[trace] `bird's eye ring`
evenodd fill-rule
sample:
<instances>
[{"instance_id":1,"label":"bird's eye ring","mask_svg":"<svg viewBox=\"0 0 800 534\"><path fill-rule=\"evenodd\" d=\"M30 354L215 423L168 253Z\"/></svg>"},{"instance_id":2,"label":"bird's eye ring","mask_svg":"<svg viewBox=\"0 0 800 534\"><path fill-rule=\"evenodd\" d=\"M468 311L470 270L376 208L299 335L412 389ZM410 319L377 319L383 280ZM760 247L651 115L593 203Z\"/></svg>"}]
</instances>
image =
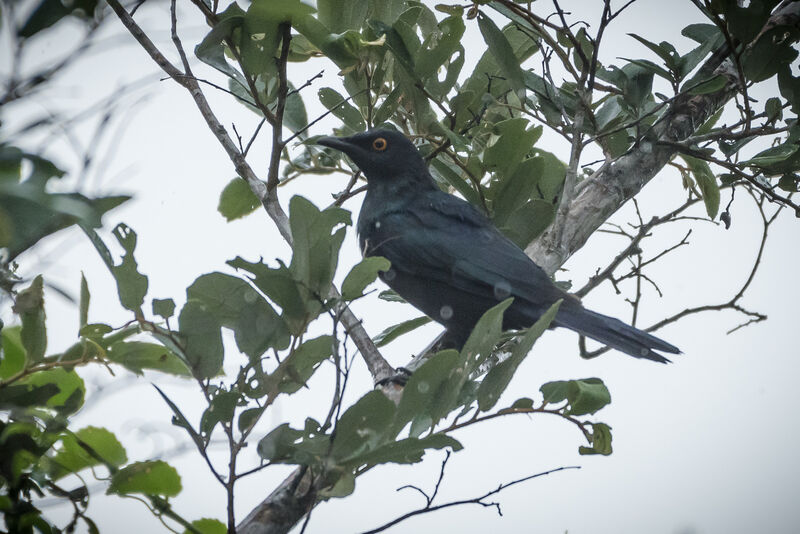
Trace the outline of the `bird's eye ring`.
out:
<instances>
[{"instance_id":1,"label":"bird's eye ring","mask_svg":"<svg viewBox=\"0 0 800 534\"><path fill-rule=\"evenodd\" d=\"M387 148L388 144L385 138L381 137L380 137L373 140L372 145L373 149L377 150L378 151L383 151Z\"/></svg>"}]
</instances>

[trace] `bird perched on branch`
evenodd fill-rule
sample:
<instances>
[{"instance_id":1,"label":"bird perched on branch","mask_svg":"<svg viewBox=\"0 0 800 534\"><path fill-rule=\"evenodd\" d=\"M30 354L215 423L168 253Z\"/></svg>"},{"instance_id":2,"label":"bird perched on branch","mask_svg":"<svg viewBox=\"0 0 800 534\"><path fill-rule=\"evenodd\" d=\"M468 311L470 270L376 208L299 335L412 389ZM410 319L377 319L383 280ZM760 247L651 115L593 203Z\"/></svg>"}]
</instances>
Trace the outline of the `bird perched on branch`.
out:
<instances>
[{"instance_id":1,"label":"bird perched on branch","mask_svg":"<svg viewBox=\"0 0 800 534\"><path fill-rule=\"evenodd\" d=\"M662 362L670 361L656 352L680 353L678 348L654 336L628 325L617 319L588 310L575 298L558 288L541 268L469 203L438 188L428 170L424 160L412 142L399 132L377 129L347 137L322 137L318 144L342 151L361 169L368 181L367 192L356 224L363 256L383 256L391 262L391 267L380 278L406 300L446 328L444 345L461 349L478 319L491 307L511 296L514 300L504 315L504 328L528 328L557 300L564 299L552 325L568 328L632 356Z\"/></svg>"}]
</instances>

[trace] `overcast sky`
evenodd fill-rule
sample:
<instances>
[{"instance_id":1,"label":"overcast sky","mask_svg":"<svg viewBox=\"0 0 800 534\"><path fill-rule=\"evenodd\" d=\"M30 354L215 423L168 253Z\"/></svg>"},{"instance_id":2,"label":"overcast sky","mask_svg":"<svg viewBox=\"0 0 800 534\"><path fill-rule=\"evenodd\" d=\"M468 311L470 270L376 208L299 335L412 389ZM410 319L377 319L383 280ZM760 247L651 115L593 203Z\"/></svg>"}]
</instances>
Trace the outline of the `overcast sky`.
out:
<instances>
[{"instance_id":1,"label":"overcast sky","mask_svg":"<svg viewBox=\"0 0 800 534\"><path fill-rule=\"evenodd\" d=\"M590 361L579 359L575 333L564 330L546 332L516 375L503 402L537 394L542 382L600 376L610 388L613 402L597 416L614 428L613 456L583 458L576 453L582 438L576 428L557 418L514 416L455 433L466 449L452 456L439 494L442 501L475 497L513 479L562 466L582 467L518 485L493 498L502 504L503 518L490 508L463 506L409 520L391 532L432 531L455 527L459 532L616 533L705 534L747 532L791 533L800 531L800 468L795 451L800 433L794 410L798 403L797 261L798 220L784 213L771 230L762 265L742 304L769 316L769 320L726 336L726 332L745 320L733 312L707 312L673 324L657 334L684 350L668 367L611 353ZM114 21L104 32L107 45L71 70L33 103L4 118L10 127L33 112L82 109L135 80L145 80L135 92L116 95L125 114L99 143L101 153L112 150L108 163L88 184L92 193L134 192L135 199L105 218L106 230L123 220L140 235L136 258L150 282L148 298L186 299L184 289L201 273L227 269L224 261L236 257L290 260L290 251L262 211L229 224L215 211L220 191L235 174L230 163L205 126L187 93L162 77L148 57ZM661 228L643 245L647 257L675 244L692 227L691 242L653 265L649 273L663 291L663 299L648 287L638 323L645 326L688 307L726 302L749 275L762 230L759 216L743 189L732 204L732 229L697 221ZM152 374L123 389L126 373L119 369L113 382L99 369L85 372L92 381L108 382L108 391L89 405L75 417L75 424L106 426L118 434L132 460L143 460L186 441L149 383L157 381L195 422L204 407L194 384ZM318 505L306 532L355 532L371 528L424 503L414 491L394 491L407 483L432 488L444 453L432 452L421 466L381 467L358 479L354 496ZM122 324L130 318L118 303L112 279L90 245L76 232L64 232L19 261L25 274L43 267L48 280L77 293L81 270L86 274L93 296L90 320ZM653 41L669 40L685 53L693 44L679 35L682 27L701 18L689 1L639 0L605 35L605 59L653 56L626 33L635 32ZM224 493L195 453L169 460L180 470L185 490L174 502L185 518L224 517ZM135 501L99 496L94 496L90 514L105 532L140 533L163 528ZM308 389L274 406L263 426L264 431L287 420L298 425L306 416L323 417L330 394L330 368L316 374ZM596 234L557 275L579 287L627 244L608 234ZM678 173L663 171L638 196L645 220L678 206L685 197ZM77 308L52 292L46 297L51 351L72 344L77 326ZM367 297L353 306L370 333L419 314L410 307ZM309 175L281 190L282 203L298 192L324 207L346 182L346 176ZM240 519L290 471L276 467L238 484L237 513ZM226 95L209 91L208 95L224 125L235 123L244 136L256 126L257 117ZM304 94L311 118L320 112L314 90L338 84L335 66L318 64L292 64L294 81L301 82L325 68L323 78ZM623 296L606 283L584 300L587 307L628 320L631 308ZM383 352L393 365L402 365L439 331L432 325L387 347ZM140 8L136 18L169 50L168 15L162 2ZM60 54L71 35L67 26L36 48L30 59L46 61ZM349 230L340 261L340 276L360 259L353 230ZM354 400L372 387L368 372L357 362L348 394ZM67 143L47 141L47 153L67 169L76 162ZM263 137L252 160L256 169L265 170L268 137ZM181 30L188 43L205 32L195 18ZM463 41L467 47L483 42L473 20ZM631 206L624 207L611 220L619 225L634 221ZM557 140L545 138L539 144L567 158ZM75 131L81 139L90 140L93 124L88 120ZM600 2L564 2L576 13ZM335 122L323 120L312 133L329 134ZM357 214L360 197L344 205ZM198 65L200 75L217 79L214 73ZM65 507L51 513L66 518L70 511ZM254 446L244 461L256 462ZM691 215L704 216L703 207L696 206ZM223 463L227 452L221 448L216 459Z\"/></svg>"}]
</instances>

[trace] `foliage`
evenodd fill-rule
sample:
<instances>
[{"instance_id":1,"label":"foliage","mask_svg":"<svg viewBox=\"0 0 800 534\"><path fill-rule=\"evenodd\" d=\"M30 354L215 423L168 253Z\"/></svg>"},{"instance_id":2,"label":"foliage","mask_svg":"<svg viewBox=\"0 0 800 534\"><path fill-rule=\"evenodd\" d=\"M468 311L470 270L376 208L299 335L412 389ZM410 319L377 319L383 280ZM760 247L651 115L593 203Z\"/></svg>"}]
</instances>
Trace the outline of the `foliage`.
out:
<instances>
[{"instance_id":1,"label":"foliage","mask_svg":"<svg viewBox=\"0 0 800 534\"><path fill-rule=\"evenodd\" d=\"M474 203L519 247L558 240L571 199L600 178L580 157L587 145L604 154L604 168L647 150L660 159L655 170L668 163L681 170L688 206L701 200L710 219L731 220L728 207L721 213L721 189L736 186L798 211L789 194L798 190L798 79L791 70L800 33L793 24L769 19L777 1L753 0L745 8L732 1L707 1L700 11L705 20L682 30L693 47L682 55L674 44L630 33L632 57L604 65L599 51L601 35L568 23L562 10L552 19L511 0L435 6L416 1L318 0L316 9L299 0L254 0L248 5L192 2L211 28L193 48L196 58L217 70L229 93L273 128L272 150L267 177L259 179L246 161L247 151L260 132L260 124L246 148L235 146L211 112L199 106L211 130L232 157L238 174L221 191L218 212L231 222L264 206L293 248L291 256L268 263L238 257L227 261L228 271L201 274L188 288L180 311L172 298L158 298L148 292L151 273L143 274L136 260L137 233L121 222L111 232L124 254L116 260L97 229L104 214L129 199L126 195L89 198L77 192L53 192L65 174L54 162L0 139L0 247L4 248L2 288L12 299L15 324L3 327L0 366L0 507L10 532L58 532L33 504L45 491L73 502L76 512L68 531L80 519L94 532L97 527L85 513L87 487L64 491L63 481L101 466L108 474L108 494L142 496L157 516L174 521L188 532L221 532L227 528L214 519L188 520L175 513L170 500L182 491L180 474L162 459L131 461L119 440L104 427L74 428L70 418L81 408L87 390L79 371L85 365L122 367L138 375L152 371L193 379L207 403L199 420L192 420L159 388L176 426L185 432L233 503L235 481L276 464L293 464L308 482L310 500L291 517L289 528L318 501L353 494L359 474L382 464L420 462L428 449L461 449L455 430L503 415L549 413L579 427L586 440L579 454L611 454L611 427L588 417L611 402L611 395L599 377L543 383L537 395L508 402L502 395L536 341L554 321L558 302L525 332L501 332L506 300L485 313L462 350L441 350L418 365L397 397L390 386L367 392L349 407L342 404L353 359L344 348L350 335L372 371L381 355L357 333L363 330L348 309L390 265L384 258L367 258L345 272L340 291L334 286L342 243L352 215L340 205L357 192L357 170L338 152L314 146L305 104L314 97L341 123L336 133L347 134L378 126L398 129L415 137L439 186ZM78 307L80 331L74 344L60 351L48 344L45 318L46 278L13 262L43 238L73 225L85 234L114 278L121 306L131 314L125 326L89 321L90 283L82 277ZM327 363L334 366L333 402L297 429L285 422L258 436L254 430L280 396L290 402ZM11 20L18 48L68 18L78 19L92 31L102 22L105 8L97 2L40 0L27 16ZM287 218L277 202L276 188L305 173L349 172L354 178L332 206L321 209L302 196L291 197ZM339 70L341 87L306 91L315 79L294 86L289 79L293 63L332 61ZM429 321L421 316L389 327L372 341L380 348ZM1 103L14 103L49 77L10 82ZM216 436L228 442L230 471L224 472L209 459L208 446ZM564 138L572 149L567 160L537 145L546 130ZM463 35L473 23L485 42L485 52L469 61ZM236 455L257 438L260 465L237 471ZM161 65L170 76L208 105L194 76ZM747 94L754 84L775 81L781 94L759 103ZM741 97L740 118L720 125L724 104ZM115 0L107 4L138 38L135 19ZM672 120L692 111L693 130L677 135ZM604 30L618 14L607 1L599 26ZM774 141L771 147L751 154L744 147L756 140ZM632 237L632 248L652 229L641 220L642 235ZM311 324L327 332L310 338ZM550 64L565 73L558 83ZM230 510L227 532L237 528ZM638 189L623 190L625 199L636 195Z\"/></svg>"}]
</instances>

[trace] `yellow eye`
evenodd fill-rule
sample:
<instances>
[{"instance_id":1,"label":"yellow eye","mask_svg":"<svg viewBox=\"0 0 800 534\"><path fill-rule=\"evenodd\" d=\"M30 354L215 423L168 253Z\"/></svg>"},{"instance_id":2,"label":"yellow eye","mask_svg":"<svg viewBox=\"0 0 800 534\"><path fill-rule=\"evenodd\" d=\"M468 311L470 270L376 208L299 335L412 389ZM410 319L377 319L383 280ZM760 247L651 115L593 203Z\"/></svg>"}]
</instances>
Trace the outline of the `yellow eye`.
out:
<instances>
[{"instance_id":1,"label":"yellow eye","mask_svg":"<svg viewBox=\"0 0 800 534\"><path fill-rule=\"evenodd\" d=\"M388 144L385 138L380 137L375 139L372 143L373 150L374 149L378 151L383 151L387 148Z\"/></svg>"}]
</instances>

